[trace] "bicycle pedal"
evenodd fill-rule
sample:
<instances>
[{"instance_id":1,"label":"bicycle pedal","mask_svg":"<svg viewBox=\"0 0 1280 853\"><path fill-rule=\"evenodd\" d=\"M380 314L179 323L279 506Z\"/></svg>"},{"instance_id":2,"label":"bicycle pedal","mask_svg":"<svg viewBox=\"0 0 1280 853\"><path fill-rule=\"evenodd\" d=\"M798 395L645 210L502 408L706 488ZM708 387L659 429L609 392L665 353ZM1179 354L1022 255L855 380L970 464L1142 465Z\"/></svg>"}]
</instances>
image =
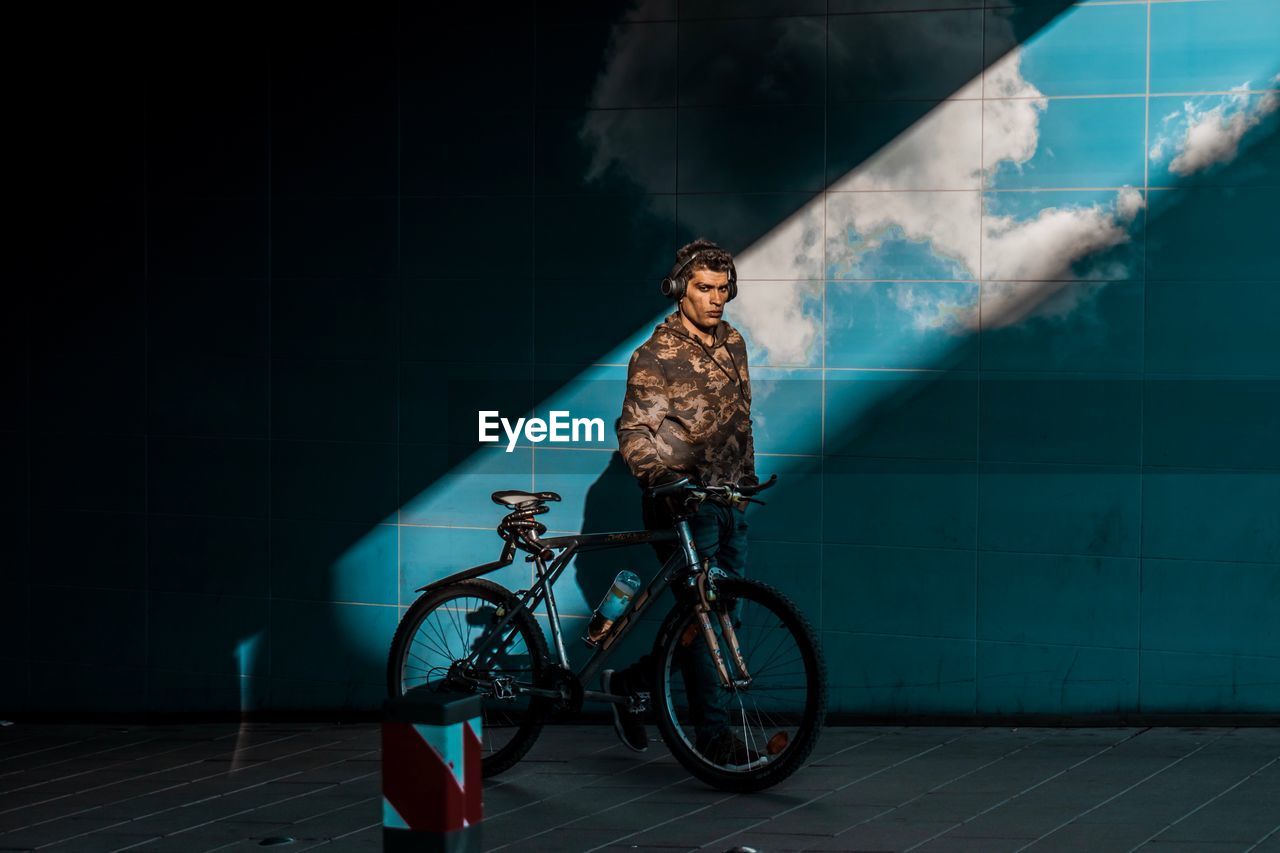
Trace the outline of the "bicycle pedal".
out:
<instances>
[{"instance_id":1,"label":"bicycle pedal","mask_svg":"<svg viewBox=\"0 0 1280 853\"><path fill-rule=\"evenodd\" d=\"M644 713L648 711L651 698L651 694L647 691L639 691L627 697L627 712L635 714Z\"/></svg>"}]
</instances>

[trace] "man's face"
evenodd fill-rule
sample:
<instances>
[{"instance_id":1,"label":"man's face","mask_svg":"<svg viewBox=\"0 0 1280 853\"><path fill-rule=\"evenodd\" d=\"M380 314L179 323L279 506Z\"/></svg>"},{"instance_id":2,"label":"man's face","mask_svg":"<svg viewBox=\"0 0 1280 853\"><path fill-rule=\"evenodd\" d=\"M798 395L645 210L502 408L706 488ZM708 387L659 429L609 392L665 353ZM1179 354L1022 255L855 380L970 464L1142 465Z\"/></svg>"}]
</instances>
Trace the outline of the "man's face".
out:
<instances>
[{"instance_id":1,"label":"man's face","mask_svg":"<svg viewBox=\"0 0 1280 853\"><path fill-rule=\"evenodd\" d=\"M705 269L695 269L690 276L683 301L685 314L696 325L703 328L712 328L720 323L725 305L729 297L728 274L724 272L716 272Z\"/></svg>"}]
</instances>

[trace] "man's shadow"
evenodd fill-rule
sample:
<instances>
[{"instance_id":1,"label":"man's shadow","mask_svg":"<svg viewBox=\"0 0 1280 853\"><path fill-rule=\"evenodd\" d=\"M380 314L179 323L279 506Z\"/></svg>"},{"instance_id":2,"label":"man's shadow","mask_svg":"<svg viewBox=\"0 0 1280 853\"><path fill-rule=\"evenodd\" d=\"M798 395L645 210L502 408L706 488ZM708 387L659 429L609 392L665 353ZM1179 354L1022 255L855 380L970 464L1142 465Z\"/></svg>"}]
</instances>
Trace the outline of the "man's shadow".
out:
<instances>
[{"instance_id":1,"label":"man's shadow","mask_svg":"<svg viewBox=\"0 0 1280 853\"><path fill-rule=\"evenodd\" d=\"M644 530L641 507L642 492L618 451L610 453L607 467L588 489L584 501L582 533ZM635 572L647 587L661 567L651 544L642 544L613 548L583 551L574 558L574 579L588 612L599 604L618 572L628 570ZM625 668L650 649L658 626L674 602L668 591L646 609L639 626L631 631L610 657L607 666L613 669ZM566 644L575 665L589 657L590 651L575 637L566 637ZM583 685L594 690L595 685Z\"/></svg>"}]
</instances>

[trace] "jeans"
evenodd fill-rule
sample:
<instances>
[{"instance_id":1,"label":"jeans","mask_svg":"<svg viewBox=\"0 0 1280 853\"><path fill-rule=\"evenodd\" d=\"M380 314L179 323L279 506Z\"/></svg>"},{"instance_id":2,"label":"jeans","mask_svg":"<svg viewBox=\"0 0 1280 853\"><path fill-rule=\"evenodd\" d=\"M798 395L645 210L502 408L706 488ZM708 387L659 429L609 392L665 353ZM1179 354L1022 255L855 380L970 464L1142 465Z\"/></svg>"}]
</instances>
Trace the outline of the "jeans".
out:
<instances>
[{"instance_id":1,"label":"jeans","mask_svg":"<svg viewBox=\"0 0 1280 853\"><path fill-rule=\"evenodd\" d=\"M718 734L728 726L728 693L721 688L720 679L700 631L694 642L677 658L684 680L696 737L699 742L704 742ZM706 500L688 522L699 556L712 558L710 563L736 578L745 576L747 552L747 526L744 513ZM656 662L650 653L616 675L616 685L624 694L640 691L654 692L653 677ZM642 508L646 529L670 529L672 520L664 499L654 502L644 500ZM654 543L659 560L664 563L680 546L676 543Z\"/></svg>"}]
</instances>

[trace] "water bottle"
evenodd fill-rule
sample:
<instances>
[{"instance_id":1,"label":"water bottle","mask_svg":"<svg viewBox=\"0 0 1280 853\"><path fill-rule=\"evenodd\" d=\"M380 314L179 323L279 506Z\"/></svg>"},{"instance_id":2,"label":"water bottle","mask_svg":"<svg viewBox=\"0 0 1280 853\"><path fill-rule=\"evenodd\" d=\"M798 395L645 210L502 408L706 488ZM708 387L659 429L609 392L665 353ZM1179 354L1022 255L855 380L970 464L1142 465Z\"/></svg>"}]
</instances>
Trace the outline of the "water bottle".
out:
<instances>
[{"instance_id":1,"label":"water bottle","mask_svg":"<svg viewBox=\"0 0 1280 853\"><path fill-rule=\"evenodd\" d=\"M606 635L616 620L624 614L628 607L632 598L641 589L641 578L631 571L623 570L616 576L610 589L593 614L583 639L587 645L594 646Z\"/></svg>"}]
</instances>

